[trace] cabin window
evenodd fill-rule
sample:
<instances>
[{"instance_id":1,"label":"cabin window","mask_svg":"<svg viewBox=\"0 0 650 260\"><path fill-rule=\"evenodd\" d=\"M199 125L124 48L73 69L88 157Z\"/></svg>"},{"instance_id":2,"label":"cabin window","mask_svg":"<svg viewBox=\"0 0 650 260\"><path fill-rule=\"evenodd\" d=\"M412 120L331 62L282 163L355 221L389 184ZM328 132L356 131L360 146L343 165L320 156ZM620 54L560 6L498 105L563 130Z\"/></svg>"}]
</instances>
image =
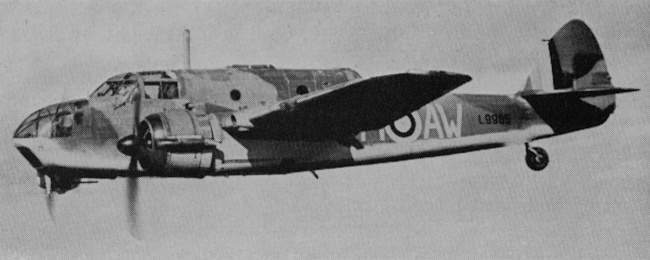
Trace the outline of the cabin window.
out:
<instances>
[{"instance_id":1,"label":"cabin window","mask_svg":"<svg viewBox=\"0 0 650 260\"><path fill-rule=\"evenodd\" d=\"M230 92L230 96L233 101L239 101L241 99L241 95L240 91L235 89Z\"/></svg>"},{"instance_id":2,"label":"cabin window","mask_svg":"<svg viewBox=\"0 0 650 260\"><path fill-rule=\"evenodd\" d=\"M160 99L175 99L179 98L179 93L178 84L175 82L163 82L159 94Z\"/></svg>"},{"instance_id":3,"label":"cabin window","mask_svg":"<svg viewBox=\"0 0 650 260\"><path fill-rule=\"evenodd\" d=\"M161 93L159 84L145 84L145 99L159 99Z\"/></svg>"},{"instance_id":4,"label":"cabin window","mask_svg":"<svg viewBox=\"0 0 650 260\"><path fill-rule=\"evenodd\" d=\"M309 93L309 89L304 85L301 85L296 88L296 93L299 95L303 95Z\"/></svg>"}]
</instances>

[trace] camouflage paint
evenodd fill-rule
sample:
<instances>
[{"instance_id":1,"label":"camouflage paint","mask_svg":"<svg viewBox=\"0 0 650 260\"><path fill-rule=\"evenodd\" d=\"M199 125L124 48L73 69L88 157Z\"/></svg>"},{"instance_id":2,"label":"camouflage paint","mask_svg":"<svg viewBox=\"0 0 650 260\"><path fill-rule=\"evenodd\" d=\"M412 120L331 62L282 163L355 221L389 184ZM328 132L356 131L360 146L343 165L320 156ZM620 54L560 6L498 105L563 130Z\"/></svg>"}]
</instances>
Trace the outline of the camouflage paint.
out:
<instances>
[{"instance_id":1,"label":"camouflage paint","mask_svg":"<svg viewBox=\"0 0 650 260\"><path fill-rule=\"evenodd\" d=\"M392 124L378 130L361 133L358 137L364 145L372 145L380 143L408 143L421 140L458 138L521 129L522 122L526 111L526 103L522 100L515 97L494 95L450 94L424 106L410 115L399 120Z\"/></svg>"},{"instance_id":2,"label":"camouflage paint","mask_svg":"<svg viewBox=\"0 0 650 260\"><path fill-rule=\"evenodd\" d=\"M237 139L229 135L221 146L226 154L221 168L224 172L217 172L216 175L248 174L258 172L272 173L276 172L328 168L417 158L505 146L511 144L522 144L540 137L552 135L553 131L537 116L525 100L517 96L448 94L412 113L410 120L408 116L378 130L362 132L356 136L364 146L361 150L332 141L312 142L242 139ZM408 136L399 136L393 128L409 134ZM496 120L487 122L486 117L496 116Z\"/></svg>"},{"instance_id":3,"label":"camouflage paint","mask_svg":"<svg viewBox=\"0 0 650 260\"><path fill-rule=\"evenodd\" d=\"M177 70L173 71L177 77L182 89L180 97L195 102L209 102L235 110L239 110L251 107L268 105L297 96L296 90L299 86L304 86L311 92L361 77L355 71L348 69L316 70L304 70L265 68L233 67L224 69L204 70ZM230 91L238 91L242 94L240 100L233 100L230 96Z\"/></svg>"},{"instance_id":4,"label":"camouflage paint","mask_svg":"<svg viewBox=\"0 0 650 260\"><path fill-rule=\"evenodd\" d=\"M29 154L39 160L39 165L32 165L40 171L46 171L77 177L110 178L132 174L128 170L129 157L119 152L116 148L119 138L132 134L133 120L133 103L124 101L120 96L90 97L79 111L82 115L83 121L73 127L72 135L67 137L35 136L28 138L18 138L18 132L41 113L54 113L60 104L79 102L73 101L56 104L41 109L26 119L17 130L14 139L17 146L23 155ZM253 68L248 67L203 70L148 71L140 72L146 82L177 82L180 90L180 100L143 99L142 103L141 119L146 115L162 112L171 109L183 109L186 102L199 103L207 102L217 104L222 109L239 110L254 106L272 105L277 102L297 95L295 89L303 84L311 92L360 77L358 73L348 69L316 70L298 70L267 68ZM247 160L246 152L242 152L237 149L238 145L230 145L234 148L228 155L229 161L238 162ZM107 81L122 81L128 72L110 77ZM241 100L231 100L230 93L234 89L241 93ZM263 147L269 147L262 143L258 151L264 151ZM270 148L284 145L270 143ZM258 144L242 141L247 146ZM290 147L297 147L296 144L289 144Z\"/></svg>"},{"instance_id":5,"label":"camouflage paint","mask_svg":"<svg viewBox=\"0 0 650 260\"><path fill-rule=\"evenodd\" d=\"M360 133L356 136L358 143L341 140L273 140L232 135L224 131L222 140L210 151L197 152L194 156L214 158L213 169L205 175L285 174L291 172L402 160L451 154L518 144L599 125L614 111L614 98L610 95L595 97L581 97L573 95L544 95L529 79L523 91L515 95L485 95L447 94L386 126ZM177 81L180 88L180 98L191 103L205 103L203 109L213 111L232 111L269 106L297 95L297 88L304 85L310 92L359 78L357 73L348 69L318 70L298 70L276 69L272 67L234 66L229 68L212 70L179 70L167 72L142 72L146 77ZM90 117L76 133L69 137L57 138L38 137L34 138L13 138L21 153L38 158L42 165L35 167L40 171L48 169L57 171L52 174L76 177L111 178L136 174L164 177L202 177L194 173L167 176L160 173L134 173L128 171L129 157L117 151L116 146L118 138L131 134L133 105L110 97L91 98L83 117ZM555 90L578 92L589 88L603 89L612 88L600 50L590 30L580 21L570 21L549 42ZM143 102L143 115L182 106L182 101L148 100ZM232 99L231 93L235 90L239 92L239 98ZM117 75L111 79L119 80L123 75Z\"/></svg>"},{"instance_id":6,"label":"camouflage paint","mask_svg":"<svg viewBox=\"0 0 650 260\"><path fill-rule=\"evenodd\" d=\"M412 128L418 130L413 132L414 139L396 138L391 127L400 123L401 119L384 128L359 134L358 137L365 146L361 149L352 148L335 141L312 142L300 141L285 141L235 138L226 133L222 142L216 148L223 153L223 158L209 175L282 174L300 170L328 168L448 154L456 152L498 147L509 144L523 143L544 135L551 135L552 131L534 113L522 98L511 96L450 94L426 105L414 113L418 125L399 126L406 133ZM19 139L21 146L32 147L38 142L40 148L32 151L43 161L45 167L59 167L67 169L87 170L79 173L87 177L94 169L100 169L106 178L127 175L129 158L116 150L117 137L130 133L131 115L129 106L117 108L111 114L112 103L95 101L93 111L93 138L35 138ZM487 124L482 120L485 115L500 115L510 115L509 125L503 120L494 124ZM99 104L103 104L109 109L103 108ZM117 121L121 124L109 124Z\"/></svg>"}]
</instances>

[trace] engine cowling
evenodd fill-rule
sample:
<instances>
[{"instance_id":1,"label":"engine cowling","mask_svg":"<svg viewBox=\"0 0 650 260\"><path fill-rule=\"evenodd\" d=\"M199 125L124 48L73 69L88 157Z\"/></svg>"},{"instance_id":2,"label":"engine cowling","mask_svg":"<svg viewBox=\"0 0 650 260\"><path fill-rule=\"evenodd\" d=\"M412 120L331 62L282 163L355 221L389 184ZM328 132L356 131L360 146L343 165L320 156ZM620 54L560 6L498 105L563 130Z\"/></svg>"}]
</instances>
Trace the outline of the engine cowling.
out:
<instances>
[{"instance_id":1,"label":"engine cowling","mask_svg":"<svg viewBox=\"0 0 650 260\"><path fill-rule=\"evenodd\" d=\"M139 145L137 155L140 165L148 174L157 176L202 177L208 172L214 171L216 163L220 163L223 159L223 154L217 150L217 145L222 139L222 133L218 118L212 114L196 114L187 110L172 110L147 116L138 126L138 141Z\"/></svg>"}]
</instances>

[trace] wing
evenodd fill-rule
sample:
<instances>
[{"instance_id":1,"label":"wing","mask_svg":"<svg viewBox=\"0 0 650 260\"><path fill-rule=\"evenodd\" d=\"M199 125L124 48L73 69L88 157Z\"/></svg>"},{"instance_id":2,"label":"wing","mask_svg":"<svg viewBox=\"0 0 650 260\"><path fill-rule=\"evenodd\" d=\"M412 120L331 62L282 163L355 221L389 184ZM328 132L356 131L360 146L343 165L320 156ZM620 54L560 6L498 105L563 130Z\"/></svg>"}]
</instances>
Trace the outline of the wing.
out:
<instances>
[{"instance_id":1,"label":"wing","mask_svg":"<svg viewBox=\"0 0 650 260\"><path fill-rule=\"evenodd\" d=\"M409 72L375 77L344 83L330 88L285 100L268 107L238 111L225 118L224 129L230 132L237 132L248 135L260 135L266 138L281 139L317 140L329 139L340 140L351 136L361 131L377 129L389 124L471 80L470 76L442 71L427 71L425 72Z\"/></svg>"}]
</instances>

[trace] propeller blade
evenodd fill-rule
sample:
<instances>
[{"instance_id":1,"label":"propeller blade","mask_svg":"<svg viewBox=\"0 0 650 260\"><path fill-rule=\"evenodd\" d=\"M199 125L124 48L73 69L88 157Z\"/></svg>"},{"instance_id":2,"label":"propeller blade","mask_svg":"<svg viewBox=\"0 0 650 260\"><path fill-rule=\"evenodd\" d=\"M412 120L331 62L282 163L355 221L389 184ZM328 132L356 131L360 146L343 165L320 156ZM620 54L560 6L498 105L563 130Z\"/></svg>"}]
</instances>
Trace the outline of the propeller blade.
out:
<instances>
[{"instance_id":1,"label":"propeller blade","mask_svg":"<svg viewBox=\"0 0 650 260\"><path fill-rule=\"evenodd\" d=\"M130 161L129 166L129 170L133 171L137 170L137 165L138 161L136 155L132 155Z\"/></svg>"},{"instance_id":2,"label":"propeller blade","mask_svg":"<svg viewBox=\"0 0 650 260\"><path fill-rule=\"evenodd\" d=\"M141 105L145 95L144 82L143 78L138 73L133 73L127 76L135 76L137 83L135 93L132 95L134 112L133 117L133 139L130 145L130 149L135 149L132 151L129 169L135 174L127 178L127 203L129 230L131 235L136 238L140 238L140 234L138 220L138 182L137 178L138 162L138 157L140 142L140 137L138 127L140 123ZM118 143L118 149L120 149L120 144L125 147L126 141Z\"/></svg>"},{"instance_id":3,"label":"propeller blade","mask_svg":"<svg viewBox=\"0 0 650 260\"><path fill-rule=\"evenodd\" d=\"M134 113L133 132L135 136L137 136L138 130L138 126L140 122L140 120L141 102L144 97L144 82L142 78L138 74L134 74L137 78L137 83L136 87L137 89L137 93L134 97Z\"/></svg>"},{"instance_id":4,"label":"propeller blade","mask_svg":"<svg viewBox=\"0 0 650 260\"><path fill-rule=\"evenodd\" d=\"M46 202L49 215L52 220L52 221L56 222L54 214L54 194L47 194L46 197Z\"/></svg>"},{"instance_id":5,"label":"propeller blade","mask_svg":"<svg viewBox=\"0 0 650 260\"><path fill-rule=\"evenodd\" d=\"M133 104L134 111L133 120L133 136L135 137L133 141L133 146L138 148L139 142L139 138L138 127L140 122L141 104L145 94L144 83L143 79L138 73L133 74L136 78L137 82L136 89L137 87L137 92L134 97ZM131 160L129 165L129 169L133 171L137 171L137 156L131 156Z\"/></svg>"},{"instance_id":6,"label":"propeller blade","mask_svg":"<svg viewBox=\"0 0 650 260\"><path fill-rule=\"evenodd\" d=\"M52 179L47 175L39 172L39 177L41 182L45 189L45 192L46 204L50 218L54 221L55 221L54 212L54 195L52 191Z\"/></svg>"},{"instance_id":7,"label":"propeller blade","mask_svg":"<svg viewBox=\"0 0 650 260\"><path fill-rule=\"evenodd\" d=\"M129 177L127 181L127 199L129 230L132 236L139 238L140 232L139 234L138 215L138 209L137 205L138 195L138 182L137 178L133 177Z\"/></svg>"}]
</instances>

